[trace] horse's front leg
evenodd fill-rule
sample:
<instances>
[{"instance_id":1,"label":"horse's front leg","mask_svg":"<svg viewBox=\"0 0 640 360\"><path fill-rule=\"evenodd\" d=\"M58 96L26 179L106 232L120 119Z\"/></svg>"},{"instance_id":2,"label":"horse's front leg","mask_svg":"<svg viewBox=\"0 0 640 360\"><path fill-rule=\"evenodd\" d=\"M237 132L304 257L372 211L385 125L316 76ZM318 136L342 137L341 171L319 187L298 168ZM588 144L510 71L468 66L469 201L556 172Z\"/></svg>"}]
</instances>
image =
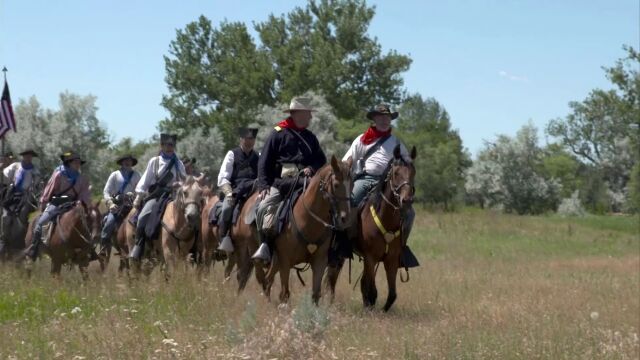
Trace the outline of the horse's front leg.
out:
<instances>
[{"instance_id":1,"label":"horse's front leg","mask_svg":"<svg viewBox=\"0 0 640 360\"><path fill-rule=\"evenodd\" d=\"M169 280L171 273L175 270L177 262L176 253L179 251L177 241L163 228L161 232L162 256L164 259L164 270L165 280Z\"/></svg>"},{"instance_id":2,"label":"horse's front leg","mask_svg":"<svg viewBox=\"0 0 640 360\"><path fill-rule=\"evenodd\" d=\"M315 305L318 305L321 295L322 279L324 275L325 269L327 268L328 258L326 255L322 256L327 252L318 252L313 258L311 263L312 277L312 298Z\"/></svg>"},{"instance_id":3,"label":"horse's front leg","mask_svg":"<svg viewBox=\"0 0 640 360\"><path fill-rule=\"evenodd\" d=\"M335 299L335 292L338 279L345 260L341 258L338 263L334 266L328 266L327 272L325 280L325 289L329 289L331 296L331 303L333 303Z\"/></svg>"},{"instance_id":4,"label":"horse's front leg","mask_svg":"<svg viewBox=\"0 0 640 360\"><path fill-rule=\"evenodd\" d=\"M365 307L369 308L374 306L376 302L377 296L377 291L375 283L375 266L376 262L369 256L365 256L364 260L364 264L363 275L361 279L361 291L363 299L363 303Z\"/></svg>"},{"instance_id":5,"label":"horse's front leg","mask_svg":"<svg viewBox=\"0 0 640 360\"><path fill-rule=\"evenodd\" d=\"M281 284L281 290L279 298L281 304L287 303L290 297L289 281L290 269L291 268L289 264L281 260L279 268ZM271 283L272 285L272 280Z\"/></svg>"},{"instance_id":6,"label":"horse's front leg","mask_svg":"<svg viewBox=\"0 0 640 360\"><path fill-rule=\"evenodd\" d=\"M384 306L384 310L385 312L389 310L395 301L397 297L396 288L396 283L397 275L399 264L399 257L395 257L387 256L384 263L388 286L388 294L386 302Z\"/></svg>"}]
</instances>

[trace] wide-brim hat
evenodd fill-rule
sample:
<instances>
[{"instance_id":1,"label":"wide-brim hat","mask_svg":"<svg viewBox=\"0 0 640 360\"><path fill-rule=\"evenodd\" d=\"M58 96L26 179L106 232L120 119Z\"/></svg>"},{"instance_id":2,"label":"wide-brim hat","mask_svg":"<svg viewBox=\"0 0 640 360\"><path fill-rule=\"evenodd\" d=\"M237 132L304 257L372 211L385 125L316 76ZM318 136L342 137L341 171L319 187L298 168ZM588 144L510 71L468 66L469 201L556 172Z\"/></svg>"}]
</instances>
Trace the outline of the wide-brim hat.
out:
<instances>
[{"instance_id":1,"label":"wide-brim hat","mask_svg":"<svg viewBox=\"0 0 640 360\"><path fill-rule=\"evenodd\" d=\"M257 128L253 128L239 127L237 133L238 131L238 135L242 138L251 138L255 139L257 135L258 131L258 129Z\"/></svg>"},{"instance_id":2,"label":"wide-brim hat","mask_svg":"<svg viewBox=\"0 0 640 360\"><path fill-rule=\"evenodd\" d=\"M163 144L171 143L175 145L177 142L177 135L175 134L169 134L164 133L160 134L160 143Z\"/></svg>"},{"instance_id":3,"label":"wide-brim hat","mask_svg":"<svg viewBox=\"0 0 640 360\"><path fill-rule=\"evenodd\" d=\"M372 109L368 111L366 116L369 120L373 120L373 116L377 114L388 115L390 116L392 120L397 118L399 114L398 112L391 112L390 107L389 105L385 104L378 104Z\"/></svg>"},{"instance_id":4,"label":"wide-brim hat","mask_svg":"<svg viewBox=\"0 0 640 360\"><path fill-rule=\"evenodd\" d=\"M27 149L18 154L21 156L30 155L34 157L38 157L38 153L33 150L34 149Z\"/></svg>"},{"instance_id":5,"label":"wide-brim hat","mask_svg":"<svg viewBox=\"0 0 640 360\"><path fill-rule=\"evenodd\" d=\"M82 165L86 163L87 162L82 159L81 159L80 155L75 152L70 150L60 155L60 157L61 161L65 164L70 162L74 160L80 160Z\"/></svg>"},{"instance_id":6,"label":"wide-brim hat","mask_svg":"<svg viewBox=\"0 0 640 360\"><path fill-rule=\"evenodd\" d=\"M183 159L183 164L185 165L192 164L192 165L196 163L196 158L194 157L190 158L188 158L184 160Z\"/></svg>"},{"instance_id":7,"label":"wide-brim hat","mask_svg":"<svg viewBox=\"0 0 640 360\"><path fill-rule=\"evenodd\" d=\"M137 165L138 161L132 154L126 154L128 155L124 155L116 159L116 163L121 166L123 161L124 162L126 160L132 160L132 166L133 166Z\"/></svg>"},{"instance_id":8,"label":"wide-brim hat","mask_svg":"<svg viewBox=\"0 0 640 360\"><path fill-rule=\"evenodd\" d=\"M284 110L285 113L290 113L293 111L309 111L313 112L317 111L313 109L311 105L311 98L303 97L294 97L291 101L289 107L289 108Z\"/></svg>"}]
</instances>

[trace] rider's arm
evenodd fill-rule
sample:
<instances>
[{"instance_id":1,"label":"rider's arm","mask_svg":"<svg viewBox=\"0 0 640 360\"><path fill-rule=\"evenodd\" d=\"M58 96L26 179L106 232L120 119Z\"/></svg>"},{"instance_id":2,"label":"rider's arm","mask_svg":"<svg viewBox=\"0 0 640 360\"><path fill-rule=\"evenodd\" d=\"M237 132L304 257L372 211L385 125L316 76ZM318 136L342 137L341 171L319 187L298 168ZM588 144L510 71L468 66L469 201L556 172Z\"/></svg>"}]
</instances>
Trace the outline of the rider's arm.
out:
<instances>
[{"instance_id":1,"label":"rider's arm","mask_svg":"<svg viewBox=\"0 0 640 360\"><path fill-rule=\"evenodd\" d=\"M317 137L313 136L313 140L311 144L313 152L311 164L314 173L318 171L321 168L327 163L327 159L325 154L320 145Z\"/></svg>"},{"instance_id":2,"label":"rider's arm","mask_svg":"<svg viewBox=\"0 0 640 360\"><path fill-rule=\"evenodd\" d=\"M9 181L10 183L14 181L14 178L17 166L16 167L17 163L14 163L4 168L2 171L4 175Z\"/></svg>"},{"instance_id":3,"label":"rider's arm","mask_svg":"<svg viewBox=\"0 0 640 360\"><path fill-rule=\"evenodd\" d=\"M234 159L234 155L233 151L228 151L225 156L219 171L217 185L219 188L226 184L231 184L230 180L233 172Z\"/></svg>"},{"instance_id":4,"label":"rider's arm","mask_svg":"<svg viewBox=\"0 0 640 360\"><path fill-rule=\"evenodd\" d=\"M91 199L90 186L87 178L83 176L80 176L80 177L77 184L76 183L76 187L78 190L78 199L88 207L92 206Z\"/></svg>"},{"instance_id":5,"label":"rider's arm","mask_svg":"<svg viewBox=\"0 0 640 360\"><path fill-rule=\"evenodd\" d=\"M109 177L105 185L103 192L103 197L108 206L109 205L110 205L112 195L117 193L118 189L116 188L117 186L116 175L117 177L117 172L112 172Z\"/></svg>"},{"instance_id":6,"label":"rider's arm","mask_svg":"<svg viewBox=\"0 0 640 360\"><path fill-rule=\"evenodd\" d=\"M265 143L260 156L258 164L258 171L257 186L259 191L270 189L270 188L274 181L275 177L274 173L276 165L276 155L277 147L276 140L278 136L276 131L273 131Z\"/></svg>"},{"instance_id":7,"label":"rider's arm","mask_svg":"<svg viewBox=\"0 0 640 360\"><path fill-rule=\"evenodd\" d=\"M55 171L47 183L43 191L42 195L40 199L41 206L43 206L47 204L50 200L53 195L55 190L58 186L59 181L61 174L59 171Z\"/></svg>"},{"instance_id":8,"label":"rider's arm","mask_svg":"<svg viewBox=\"0 0 640 360\"><path fill-rule=\"evenodd\" d=\"M141 194L146 194L149 188L155 181L155 173L154 164L159 162L154 158L148 162L146 169L143 174L135 189L136 193Z\"/></svg>"}]
</instances>

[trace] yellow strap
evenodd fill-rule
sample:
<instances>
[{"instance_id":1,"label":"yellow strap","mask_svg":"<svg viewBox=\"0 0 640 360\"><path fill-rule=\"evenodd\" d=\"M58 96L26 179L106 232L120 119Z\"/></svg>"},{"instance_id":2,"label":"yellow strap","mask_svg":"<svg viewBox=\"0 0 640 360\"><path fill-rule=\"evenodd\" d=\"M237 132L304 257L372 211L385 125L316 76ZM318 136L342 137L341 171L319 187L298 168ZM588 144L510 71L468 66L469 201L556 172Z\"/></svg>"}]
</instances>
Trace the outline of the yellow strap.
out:
<instances>
[{"instance_id":1,"label":"yellow strap","mask_svg":"<svg viewBox=\"0 0 640 360\"><path fill-rule=\"evenodd\" d=\"M381 232L383 236L388 233L378 216L373 205L370 205L370 211L374 221L378 228ZM393 234L396 238L400 236L400 230L398 230Z\"/></svg>"}]
</instances>

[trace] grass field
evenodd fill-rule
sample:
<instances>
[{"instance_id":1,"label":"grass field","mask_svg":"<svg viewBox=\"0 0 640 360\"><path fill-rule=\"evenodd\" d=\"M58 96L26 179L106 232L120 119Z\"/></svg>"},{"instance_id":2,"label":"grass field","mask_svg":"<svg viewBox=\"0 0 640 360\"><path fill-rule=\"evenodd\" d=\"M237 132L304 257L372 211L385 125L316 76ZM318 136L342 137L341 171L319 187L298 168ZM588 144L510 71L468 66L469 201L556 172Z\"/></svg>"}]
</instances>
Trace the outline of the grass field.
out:
<instances>
[{"instance_id":1,"label":"grass field","mask_svg":"<svg viewBox=\"0 0 640 360\"><path fill-rule=\"evenodd\" d=\"M292 273L292 303L286 308L275 305L279 285L276 281L274 303L268 303L260 294L253 278L243 295L235 296L235 280L223 285L220 264L203 282L195 279L192 271L178 274L167 284L156 271L149 280L131 283L116 274L114 261L104 277L94 268L89 282L83 285L77 270L64 272L60 282L48 277L48 260L38 263L35 277L29 281L14 267L0 267L0 358L124 359L163 358L317 359L426 359L430 358L481 359L515 358L578 359L638 359L640 355L640 226L638 217L589 217L580 219L511 216L475 210L455 214L419 213L410 243L423 265L411 274L411 282L399 285L399 298L389 313L362 310L359 288L355 292L345 273L341 278L335 304L330 305L325 297L318 309L310 304L309 288L302 288ZM387 293L382 266L378 275L380 309ZM353 281L360 274L361 264L353 263Z\"/></svg>"}]
</instances>

